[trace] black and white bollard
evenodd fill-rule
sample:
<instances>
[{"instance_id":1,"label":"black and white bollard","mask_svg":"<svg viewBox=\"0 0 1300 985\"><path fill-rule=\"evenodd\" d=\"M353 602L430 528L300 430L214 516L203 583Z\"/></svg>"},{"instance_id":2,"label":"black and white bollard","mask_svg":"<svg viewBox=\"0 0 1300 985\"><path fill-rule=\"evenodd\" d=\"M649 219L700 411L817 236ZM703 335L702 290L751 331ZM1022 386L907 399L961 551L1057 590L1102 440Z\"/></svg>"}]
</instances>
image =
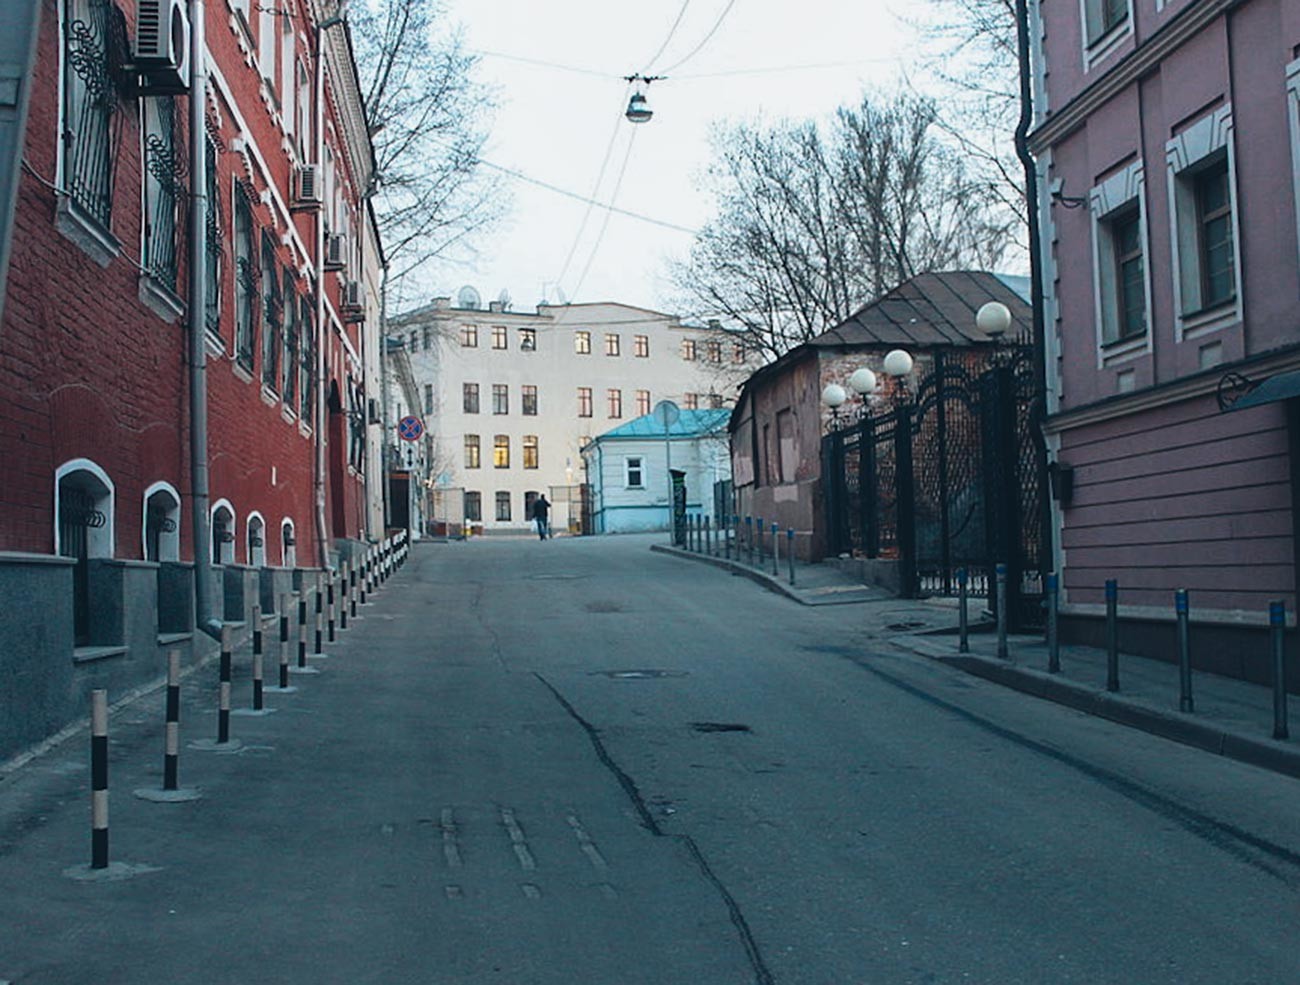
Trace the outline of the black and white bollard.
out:
<instances>
[{"instance_id":1,"label":"black and white bollard","mask_svg":"<svg viewBox=\"0 0 1300 985\"><path fill-rule=\"evenodd\" d=\"M793 587L795 584L795 575L794 542L795 532L793 528L787 528L787 556L789 583Z\"/></svg>"},{"instance_id":2,"label":"black and white bollard","mask_svg":"<svg viewBox=\"0 0 1300 985\"><path fill-rule=\"evenodd\" d=\"M338 591L339 625L340 630L346 630L348 626L349 576L350 562L345 561L341 564Z\"/></svg>"},{"instance_id":3,"label":"black and white bollard","mask_svg":"<svg viewBox=\"0 0 1300 985\"><path fill-rule=\"evenodd\" d=\"M313 653L318 656L323 655L323 596L321 580L321 576L318 572L315 581L314 593L315 599L315 611L314 644Z\"/></svg>"},{"instance_id":4,"label":"black and white bollard","mask_svg":"<svg viewBox=\"0 0 1300 985\"><path fill-rule=\"evenodd\" d=\"M97 689L92 692L91 739L92 810L92 869L106 869L109 864L108 721L107 690Z\"/></svg>"},{"instance_id":5,"label":"black and white bollard","mask_svg":"<svg viewBox=\"0 0 1300 985\"><path fill-rule=\"evenodd\" d=\"M359 591L359 604L363 605L367 604L367 591L368 587L370 559L369 550L367 550L364 555L361 563Z\"/></svg>"},{"instance_id":6,"label":"black and white bollard","mask_svg":"<svg viewBox=\"0 0 1300 985\"><path fill-rule=\"evenodd\" d=\"M263 683L263 629L261 609L259 605L253 605L252 613L252 709L259 712L264 710Z\"/></svg>"},{"instance_id":7,"label":"black and white bollard","mask_svg":"<svg viewBox=\"0 0 1300 985\"><path fill-rule=\"evenodd\" d=\"M957 570L959 613L959 652L966 653L970 652L969 641L968 602L968 570L963 566Z\"/></svg>"},{"instance_id":8,"label":"black and white bollard","mask_svg":"<svg viewBox=\"0 0 1300 985\"><path fill-rule=\"evenodd\" d=\"M280 643L279 662L279 687L281 691L289 689L289 615L292 596L288 592L280 595L279 632Z\"/></svg>"},{"instance_id":9,"label":"black and white bollard","mask_svg":"<svg viewBox=\"0 0 1300 985\"><path fill-rule=\"evenodd\" d=\"M356 562L350 561L349 566L348 598L350 611L350 617L355 620L357 616L357 586L358 576Z\"/></svg>"},{"instance_id":10,"label":"black and white bollard","mask_svg":"<svg viewBox=\"0 0 1300 985\"><path fill-rule=\"evenodd\" d=\"M219 674L218 736L216 741L218 745L227 745L230 741L230 720L232 668L233 659L232 655L231 626L222 626L221 632Z\"/></svg>"},{"instance_id":11,"label":"black and white bollard","mask_svg":"<svg viewBox=\"0 0 1300 985\"><path fill-rule=\"evenodd\" d=\"M1118 589L1117 579L1107 579L1105 584L1106 627L1107 647L1107 670L1106 691L1115 692L1120 690L1119 677L1118 631L1117 607Z\"/></svg>"},{"instance_id":12,"label":"black and white bollard","mask_svg":"<svg viewBox=\"0 0 1300 985\"><path fill-rule=\"evenodd\" d=\"M307 667L306 653L307 645L307 602L305 592L297 592L297 623L298 627L297 638L297 668L302 669Z\"/></svg>"},{"instance_id":13,"label":"black and white bollard","mask_svg":"<svg viewBox=\"0 0 1300 985\"><path fill-rule=\"evenodd\" d=\"M1000 563L995 566L997 597L997 645L996 654L999 659L1008 659L1007 634L1007 565Z\"/></svg>"},{"instance_id":14,"label":"black and white bollard","mask_svg":"<svg viewBox=\"0 0 1300 985\"><path fill-rule=\"evenodd\" d=\"M179 649L170 649L168 653L168 670L165 703L165 741L163 771L163 783L161 789L151 788L137 789L133 792L137 798L156 803L176 803L200 799L200 792L195 788L179 788L180 665L181 655Z\"/></svg>"},{"instance_id":15,"label":"black and white bollard","mask_svg":"<svg viewBox=\"0 0 1300 985\"><path fill-rule=\"evenodd\" d=\"M1054 572L1046 575L1047 631L1048 665L1048 672L1053 674L1060 673L1059 618L1059 575Z\"/></svg>"},{"instance_id":16,"label":"black and white bollard","mask_svg":"<svg viewBox=\"0 0 1300 985\"><path fill-rule=\"evenodd\" d=\"M327 626L327 641L333 644L336 640L336 619L335 600L336 574L332 571L327 574L326 584Z\"/></svg>"},{"instance_id":17,"label":"black and white bollard","mask_svg":"<svg viewBox=\"0 0 1300 985\"><path fill-rule=\"evenodd\" d=\"M1288 718L1288 701L1286 687L1285 631L1286 627L1285 606L1284 601L1272 601L1269 606L1269 617L1272 657L1273 694L1274 698L1274 724L1272 736L1275 740L1289 739Z\"/></svg>"},{"instance_id":18,"label":"black and white bollard","mask_svg":"<svg viewBox=\"0 0 1300 985\"><path fill-rule=\"evenodd\" d=\"M1194 706L1190 648L1190 621L1188 593L1186 589L1178 589L1175 593L1175 607L1176 613L1180 687L1179 708L1181 712L1189 713L1194 711Z\"/></svg>"}]
</instances>

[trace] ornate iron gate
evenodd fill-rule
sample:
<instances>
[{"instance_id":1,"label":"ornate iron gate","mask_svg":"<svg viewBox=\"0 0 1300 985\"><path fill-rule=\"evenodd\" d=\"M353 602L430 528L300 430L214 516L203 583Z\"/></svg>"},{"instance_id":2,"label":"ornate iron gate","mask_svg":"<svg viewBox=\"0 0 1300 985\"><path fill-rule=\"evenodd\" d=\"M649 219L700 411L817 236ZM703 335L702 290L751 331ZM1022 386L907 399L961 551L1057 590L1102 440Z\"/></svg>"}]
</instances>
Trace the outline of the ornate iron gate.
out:
<instances>
[{"instance_id":1,"label":"ornate iron gate","mask_svg":"<svg viewBox=\"0 0 1300 985\"><path fill-rule=\"evenodd\" d=\"M933 371L920 381L914 398L830 433L822 441L829 554L854 552L867 558L897 559L904 595L956 595L958 569L968 571L970 593L996 603L995 564L1008 565L1009 619L1017 627L1040 626L1042 618L1044 455L1035 415L1037 411L1030 349L1017 347L1003 362L976 375L971 369L936 353Z\"/></svg>"}]
</instances>

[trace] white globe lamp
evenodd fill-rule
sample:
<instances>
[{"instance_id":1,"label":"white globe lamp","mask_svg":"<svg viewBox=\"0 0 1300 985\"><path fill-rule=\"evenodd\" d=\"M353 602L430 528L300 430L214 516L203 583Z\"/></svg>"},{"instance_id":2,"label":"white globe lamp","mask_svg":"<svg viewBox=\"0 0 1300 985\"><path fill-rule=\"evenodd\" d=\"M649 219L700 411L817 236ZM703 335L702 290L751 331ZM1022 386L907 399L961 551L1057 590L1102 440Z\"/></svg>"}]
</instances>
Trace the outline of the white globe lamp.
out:
<instances>
[{"instance_id":1,"label":"white globe lamp","mask_svg":"<svg viewBox=\"0 0 1300 985\"><path fill-rule=\"evenodd\" d=\"M914 364L913 357L906 351L902 349L895 349L887 353L883 361L883 370L891 376L898 377L906 376L911 373Z\"/></svg>"},{"instance_id":2,"label":"white globe lamp","mask_svg":"<svg viewBox=\"0 0 1300 985\"><path fill-rule=\"evenodd\" d=\"M877 378L874 372L864 367L856 370L849 378L849 386L861 397L865 397L875 391L877 387Z\"/></svg>"},{"instance_id":3,"label":"white globe lamp","mask_svg":"<svg viewBox=\"0 0 1300 985\"><path fill-rule=\"evenodd\" d=\"M1012 315L1007 306L998 301L992 301L986 303L978 309L976 316L976 327L985 335L996 342L1010 329L1012 322Z\"/></svg>"}]
</instances>

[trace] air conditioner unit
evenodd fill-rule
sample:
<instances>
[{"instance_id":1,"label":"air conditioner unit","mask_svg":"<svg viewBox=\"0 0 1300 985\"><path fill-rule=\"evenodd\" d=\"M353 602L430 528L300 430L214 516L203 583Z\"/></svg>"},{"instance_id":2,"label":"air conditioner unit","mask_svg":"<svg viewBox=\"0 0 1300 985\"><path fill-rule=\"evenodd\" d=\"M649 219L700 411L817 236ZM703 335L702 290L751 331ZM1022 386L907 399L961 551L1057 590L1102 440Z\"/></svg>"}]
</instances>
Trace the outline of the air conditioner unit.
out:
<instances>
[{"instance_id":1,"label":"air conditioner unit","mask_svg":"<svg viewBox=\"0 0 1300 985\"><path fill-rule=\"evenodd\" d=\"M190 25L185 0L138 0L134 50L135 68L142 75L141 92L145 94L184 93L190 89Z\"/></svg>"},{"instance_id":2,"label":"air conditioner unit","mask_svg":"<svg viewBox=\"0 0 1300 985\"><path fill-rule=\"evenodd\" d=\"M361 286L358 281L349 281L344 285L343 298L343 306L350 308L360 308L362 305L362 297Z\"/></svg>"},{"instance_id":3,"label":"air conditioner unit","mask_svg":"<svg viewBox=\"0 0 1300 985\"><path fill-rule=\"evenodd\" d=\"M320 167L315 164L299 165L296 170L296 204L305 205L318 205L322 202L320 173Z\"/></svg>"},{"instance_id":4,"label":"air conditioner unit","mask_svg":"<svg viewBox=\"0 0 1300 985\"><path fill-rule=\"evenodd\" d=\"M341 234L330 234L326 237L324 266L326 270L339 270L345 266L346 252L346 235Z\"/></svg>"}]
</instances>

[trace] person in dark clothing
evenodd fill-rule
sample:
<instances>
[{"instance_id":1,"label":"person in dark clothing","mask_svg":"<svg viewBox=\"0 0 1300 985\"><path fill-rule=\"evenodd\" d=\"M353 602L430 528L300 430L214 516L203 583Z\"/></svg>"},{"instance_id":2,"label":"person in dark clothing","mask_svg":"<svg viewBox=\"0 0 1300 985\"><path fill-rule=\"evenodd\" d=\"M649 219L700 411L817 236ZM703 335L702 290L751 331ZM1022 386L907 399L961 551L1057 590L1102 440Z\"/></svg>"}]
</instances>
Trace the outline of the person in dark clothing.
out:
<instances>
[{"instance_id":1,"label":"person in dark clothing","mask_svg":"<svg viewBox=\"0 0 1300 985\"><path fill-rule=\"evenodd\" d=\"M540 539L545 540L550 536L549 519L550 505L544 494L538 497L533 506L533 516Z\"/></svg>"}]
</instances>

